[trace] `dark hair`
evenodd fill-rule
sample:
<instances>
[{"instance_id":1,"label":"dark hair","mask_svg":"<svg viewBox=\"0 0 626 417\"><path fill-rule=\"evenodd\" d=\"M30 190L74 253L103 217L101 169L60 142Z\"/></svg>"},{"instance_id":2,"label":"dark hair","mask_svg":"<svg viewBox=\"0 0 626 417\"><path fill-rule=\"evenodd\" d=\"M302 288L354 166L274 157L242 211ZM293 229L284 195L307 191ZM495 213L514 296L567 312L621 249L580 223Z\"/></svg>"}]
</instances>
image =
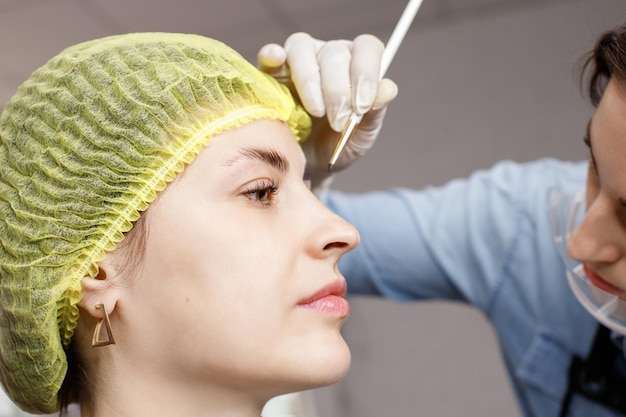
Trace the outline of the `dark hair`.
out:
<instances>
[{"instance_id":1,"label":"dark hair","mask_svg":"<svg viewBox=\"0 0 626 417\"><path fill-rule=\"evenodd\" d=\"M589 96L590 100L594 107L598 105L610 78L613 77L626 85L626 23L617 27L602 34L591 51L583 57L581 76L581 85Z\"/></svg>"}]
</instances>

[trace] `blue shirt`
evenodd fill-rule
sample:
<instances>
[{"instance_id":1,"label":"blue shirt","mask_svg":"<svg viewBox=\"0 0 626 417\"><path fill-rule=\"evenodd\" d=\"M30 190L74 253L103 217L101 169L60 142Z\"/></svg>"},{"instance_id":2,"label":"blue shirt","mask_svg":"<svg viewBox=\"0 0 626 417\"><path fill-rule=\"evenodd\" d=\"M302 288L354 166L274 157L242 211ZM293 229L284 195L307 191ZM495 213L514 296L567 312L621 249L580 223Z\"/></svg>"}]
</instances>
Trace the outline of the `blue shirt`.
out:
<instances>
[{"instance_id":1,"label":"blue shirt","mask_svg":"<svg viewBox=\"0 0 626 417\"><path fill-rule=\"evenodd\" d=\"M556 249L551 230L546 201L547 192L552 186L572 195L585 187L587 162L573 163L547 159L522 164L506 161L499 163L489 170L476 172L468 178L452 181L442 187L419 190L398 189L360 194L348 194L336 191L325 192L321 198L330 208L355 226L361 234L361 245L341 259L340 268L348 281L350 294L380 295L395 300L445 299L466 302L480 309L491 322L499 340L507 370L524 415L528 417L557 417L567 388L569 366L573 355L587 358L598 323L577 301L566 280L565 266ZM570 416L600 417L621 415L576 395L570 404Z\"/></svg>"}]
</instances>

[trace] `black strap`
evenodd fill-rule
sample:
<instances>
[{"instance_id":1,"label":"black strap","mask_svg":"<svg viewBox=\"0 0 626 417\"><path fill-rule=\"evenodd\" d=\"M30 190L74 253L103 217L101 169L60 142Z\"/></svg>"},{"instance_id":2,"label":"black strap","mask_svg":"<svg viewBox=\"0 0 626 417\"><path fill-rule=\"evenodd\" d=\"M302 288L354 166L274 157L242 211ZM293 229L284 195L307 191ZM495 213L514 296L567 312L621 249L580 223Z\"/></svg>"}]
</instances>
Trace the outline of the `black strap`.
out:
<instances>
[{"instance_id":1,"label":"black strap","mask_svg":"<svg viewBox=\"0 0 626 417\"><path fill-rule=\"evenodd\" d=\"M597 331L590 354L586 360L577 356L573 357L570 365L568 379L568 387L561 406L560 417L566 417L573 394L578 394L613 410L626 415L626 381L617 371L617 361L624 360L622 352L611 339L611 331L601 324Z\"/></svg>"}]
</instances>

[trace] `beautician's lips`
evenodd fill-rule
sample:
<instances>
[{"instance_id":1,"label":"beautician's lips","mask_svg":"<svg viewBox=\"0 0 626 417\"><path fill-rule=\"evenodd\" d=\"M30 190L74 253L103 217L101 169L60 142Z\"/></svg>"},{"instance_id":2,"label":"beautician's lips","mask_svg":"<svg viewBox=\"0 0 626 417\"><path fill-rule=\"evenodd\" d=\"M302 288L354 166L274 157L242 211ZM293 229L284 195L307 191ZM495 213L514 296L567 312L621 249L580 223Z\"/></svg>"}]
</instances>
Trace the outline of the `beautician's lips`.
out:
<instances>
[{"instance_id":1,"label":"beautician's lips","mask_svg":"<svg viewBox=\"0 0 626 417\"><path fill-rule=\"evenodd\" d=\"M591 282L594 286L607 292L614 295L623 295L626 291L620 288L613 285L602 278L596 274L584 263L583 266L585 273Z\"/></svg>"},{"instance_id":2,"label":"beautician's lips","mask_svg":"<svg viewBox=\"0 0 626 417\"><path fill-rule=\"evenodd\" d=\"M346 318L349 314L350 309L348 301L344 298L347 290L346 282L342 280L338 280L324 287L306 299L298 303L299 306L323 312L339 315Z\"/></svg>"}]
</instances>

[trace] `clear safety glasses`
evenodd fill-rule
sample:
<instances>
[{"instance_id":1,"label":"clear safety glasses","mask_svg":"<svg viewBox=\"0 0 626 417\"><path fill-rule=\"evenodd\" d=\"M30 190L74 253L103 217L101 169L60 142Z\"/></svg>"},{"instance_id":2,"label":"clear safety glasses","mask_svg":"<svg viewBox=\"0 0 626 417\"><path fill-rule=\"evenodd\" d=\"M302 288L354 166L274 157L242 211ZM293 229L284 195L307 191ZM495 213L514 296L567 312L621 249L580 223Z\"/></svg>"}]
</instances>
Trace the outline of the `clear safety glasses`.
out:
<instances>
[{"instance_id":1,"label":"clear safety glasses","mask_svg":"<svg viewBox=\"0 0 626 417\"><path fill-rule=\"evenodd\" d=\"M550 189L548 193L548 209L553 236L557 249L565 263L568 282L576 297L581 303L596 319L607 327L622 334L626 335L626 302L616 296L594 286L584 272L582 263L569 257L567 249L567 241L571 233L583 218L585 209L584 189L574 196L568 196L556 189Z\"/></svg>"}]
</instances>

